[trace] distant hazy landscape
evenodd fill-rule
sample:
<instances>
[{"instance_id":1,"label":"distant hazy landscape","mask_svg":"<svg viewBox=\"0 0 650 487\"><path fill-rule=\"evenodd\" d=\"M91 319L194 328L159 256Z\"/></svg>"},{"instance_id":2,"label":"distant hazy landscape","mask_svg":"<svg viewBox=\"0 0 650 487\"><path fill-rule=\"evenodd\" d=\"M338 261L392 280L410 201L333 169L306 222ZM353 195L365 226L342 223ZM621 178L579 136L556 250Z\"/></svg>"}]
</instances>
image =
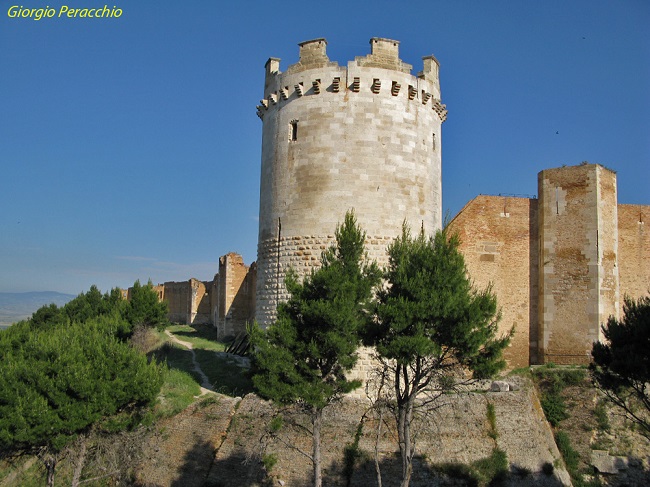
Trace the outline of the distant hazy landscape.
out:
<instances>
[{"instance_id":1,"label":"distant hazy landscape","mask_svg":"<svg viewBox=\"0 0 650 487\"><path fill-rule=\"evenodd\" d=\"M44 292L6 293L0 292L0 329L5 328L16 322L30 317L41 306L53 303L60 307L77 296L55 292L46 291Z\"/></svg>"}]
</instances>

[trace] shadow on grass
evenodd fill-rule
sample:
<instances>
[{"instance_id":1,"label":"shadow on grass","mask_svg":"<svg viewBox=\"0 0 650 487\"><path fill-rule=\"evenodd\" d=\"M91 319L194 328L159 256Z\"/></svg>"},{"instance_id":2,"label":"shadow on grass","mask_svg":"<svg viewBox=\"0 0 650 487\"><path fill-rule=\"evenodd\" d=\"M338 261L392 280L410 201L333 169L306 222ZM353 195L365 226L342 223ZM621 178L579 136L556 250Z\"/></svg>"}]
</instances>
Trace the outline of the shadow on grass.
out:
<instances>
[{"instance_id":1,"label":"shadow on grass","mask_svg":"<svg viewBox=\"0 0 650 487\"><path fill-rule=\"evenodd\" d=\"M248 369L244 368L239 361L239 359L230 355L207 350L195 349L196 360L200 363L202 369L207 376L215 391L224 394L229 395L234 397L238 396L242 397L253 391L252 381L249 376Z\"/></svg>"},{"instance_id":2,"label":"shadow on grass","mask_svg":"<svg viewBox=\"0 0 650 487\"><path fill-rule=\"evenodd\" d=\"M242 397L253 390L252 384L247 371L234 356L209 350L194 348L194 356L216 392L234 397L238 396ZM167 342L153 352L153 357L159 362L166 363L169 368L178 370L189 374L197 384L201 385L201 378L194 369L191 351L179 345Z\"/></svg>"}]
</instances>

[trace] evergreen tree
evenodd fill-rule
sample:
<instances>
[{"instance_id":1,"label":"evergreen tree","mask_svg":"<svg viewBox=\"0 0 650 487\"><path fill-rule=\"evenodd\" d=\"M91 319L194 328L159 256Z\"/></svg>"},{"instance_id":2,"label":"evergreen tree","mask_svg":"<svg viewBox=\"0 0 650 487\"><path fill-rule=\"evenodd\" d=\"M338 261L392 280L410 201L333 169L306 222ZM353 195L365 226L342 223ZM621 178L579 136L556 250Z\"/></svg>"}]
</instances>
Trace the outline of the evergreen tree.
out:
<instances>
[{"instance_id":1,"label":"evergreen tree","mask_svg":"<svg viewBox=\"0 0 650 487\"><path fill-rule=\"evenodd\" d=\"M322 254L321 267L299 282L295 273L289 272L285 284L292 298L278 306L278 320L265 331L255 328L251 334L254 356L253 382L258 394L283 404L299 404L311 415L313 443L311 458L313 464L314 486L322 485L321 471L320 436L323 408L360 385L360 380L347 380L345 373L353 368L357 360L357 349L360 341L359 332L369 317L368 310L373 288L378 283L380 274L375 262L368 264L364 249L365 233L360 230L353 213L348 212L342 225L336 228L336 243Z\"/></svg>"},{"instance_id":2,"label":"evergreen tree","mask_svg":"<svg viewBox=\"0 0 650 487\"><path fill-rule=\"evenodd\" d=\"M125 309L124 313L127 320L134 326L142 325L145 326L160 326L167 323L168 306L166 302L159 301L158 295L154 289L151 280L144 286L137 280L133 285L129 302Z\"/></svg>"},{"instance_id":3,"label":"evergreen tree","mask_svg":"<svg viewBox=\"0 0 650 487\"><path fill-rule=\"evenodd\" d=\"M474 290L467 276L463 258L458 249L459 241L456 236L449 237L445 231L439 231L433 238L427 238L423 232L413 239L405 223L402 234L388 247L389 265L385 272L386 286L379 292L375 320L368 329L367 341L375 346L381 366L381 391L391 391L388 402L394 404L402 466L402 487L409 486L415 452L414 433L411 428L415 415L433 411L441 404L435 401L444 393L450 391L468 371L476 378L491 376L505 366L500 354L508 343L512 332L503 338L496 338L498 317L496 299L489 289L479 292Z\"/></svg>"},{"instance_id":4,"label":"evergreen tree","mask_svg":"<svg viewBox=\"0 0 650 487\"><path fill-rule=\"evenodd\" d=\"M48 485L53 485L55 469L60 452L80 434L85 432L102 417L113 415L127 408L135 408L148 403L156 397L162 382L161 368L154 363L149 363L146 357L115 337L115 326L108 317L99 317L86 322L34 329L28 322L21 322L0 333L0 455L36 454L46 467Z\"/></svg>"},{"instance_id":5,"label":"evergreen tree","mask_svg":"<svg viewBox=\"0 0 650 487\"><path fill-rule=\"evenodd\" d=\"M611 316L602 329L606 342L595 342L592 349L593 364L589 367L594 382L614 404L623 410L628 418L639 426L639 432L650 440L650 295L635 301L626 296L624 303L624 317L620 321Z\"/></svg>"}]
</instances>

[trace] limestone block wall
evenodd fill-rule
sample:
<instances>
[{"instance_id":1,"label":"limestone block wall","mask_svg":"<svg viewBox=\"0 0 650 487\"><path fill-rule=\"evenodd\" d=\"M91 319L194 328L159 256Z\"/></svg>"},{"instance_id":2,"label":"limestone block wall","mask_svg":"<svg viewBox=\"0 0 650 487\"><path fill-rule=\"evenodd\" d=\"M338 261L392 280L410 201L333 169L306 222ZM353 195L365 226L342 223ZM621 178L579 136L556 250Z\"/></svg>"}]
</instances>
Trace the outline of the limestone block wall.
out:
<instances>
[{"instance_id":1,"label":"limestone block wall","mask_svg":"<svg viewBox=\"0 0 650 487\"><path fill-rule=\"evenodd\" d=\"M247 322L252 322L254 318L255 300L256 266L249 267L244 264L242 256L235 253L229 253L219 258L219 272L215 279L218 294L217 305L214 314L218 338L222 339L233 336L245 331Z\"/></svg>"},{"instance_id":2,"label":"limestone block wall","mask_svg":"<svg viewBox=\"0 0 650 487\"><path fill-rule=\"evenodd\" d=\"M540 331L539 358L546 363L573 364L588 363L593 342L600 338L600 325L611 315L618 316L618 269L617 265L618 239L616 185L616 174L600 165L584 164L577 166L545 170L538 174L539 195L539 291L540 295L539 324Z\"/></svg>"},{"instance_id":3,"label":"limestone block wall","mask_svg":"<svg viewBox=\"0 0 650 487\"><path fill-rule=\"evenodd\" d=\"M168 303L168 321L189 324L191 321L191 313L190 290L189 281L181 282L166 282L163 284L164 290L163 300Z\"/></svg>"},{"instance_id":4,"label":"limestone block wall","mask_svg":"<svg viewBox=\"0 0 650 487\"><path fill-rule=\"evenodd\" d=\"M628 296L636 300L642 296L647 296L650 292L650 231L648 227L650 216L650 206L618 204L618 239L620 297Z\"/></svg>"},{"instance_id":5,"label":"limestone block wall","mask_svg":"<svg viewBox=\"0 0 650 487\"><path fill-rule=\"evenodd\" d=\"M210 296L209 291L211 286L211 282L203 282L193 278L188 281L190 307L189 324L211 324L211 313Z\"/></svg>"},{"instance_id":6,"label":"limestone block wall","mask_svg":"<svg viewBox=\"0 0 650 487\"><path fill-rule=\"evenodd\" d=\"M446 117L446 108L441 104L437 61L431 56L425 57L423 71L416 76L410 74L411 67L399 59L397 41L372 38L370 55L356 58L344 68L330 61L326 54L326 40L318 39L300 43L300 60L282 73L279 69L279 59L271 58L266 65L265 91L257 112L263 122L256 319L264 325L273 320L278 302L285 299L284 276L289 265L305 272L318 262L320 253L332 240L337 223L341 222L346 211L354 209L359 223L370 237L371 251L384 263L386 243L399 234L405 218L415 229L423 225L426 232L432 233L441 226L442 215L441 170L441 125Z\"/></svg>"},{"instance_id":7,"label":"limestone block wall","mask_svg":"<svg viewBox=\"0 0 650 487\"><path fill-rule=\"evenodd\" d=\"M538 291L537 218L537 199L481 195L469 202L449 224L449 232L459 234L461 242L460 250L463 254L468 273L476 288L483 289L490 285L497 298L497 302L502 315L499 325L499 333L506 333L514 326L515 334L510 345L504 354L511 368L527 366L531 363L537 363L537 295Z\"/></svg>"}]
</instances>

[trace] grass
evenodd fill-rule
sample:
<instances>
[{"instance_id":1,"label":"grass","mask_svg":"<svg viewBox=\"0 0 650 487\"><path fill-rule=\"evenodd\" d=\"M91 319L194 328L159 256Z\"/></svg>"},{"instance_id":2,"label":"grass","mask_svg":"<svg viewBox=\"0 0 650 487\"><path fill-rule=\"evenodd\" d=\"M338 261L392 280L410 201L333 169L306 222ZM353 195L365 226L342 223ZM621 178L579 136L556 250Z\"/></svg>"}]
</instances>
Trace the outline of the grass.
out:
<instances>
[{"instance_id":1,"label":"grass","mask_svg":"<svg viewBox=\"0 0 650 487\"><path fill-rule=\"evenodd\" d=\"M193 377L186 372L173 368L169 368L165 373L164 381L159 395L158 402L154 409L154 414L158 417L169 417L181 412L194 401L196 396L200 394L200 387Z\"/></svg>"},{"instance_id":2,"label":"grass","mask_svg":"<svg viewBox=\"0 0 650 487\"><path fill-rule=\"evenodd\" d=\"M223 394L234 396L242 396L253 391L252 383L245 370L232 358L223 355L217 354L212 351L201 349L194 349L195 355L201 367L216 391Z\"/></svg>"},{"instance_id":3,"label":"grass","mask_svg":"<svg viewBox=\"0 0 650 487\"><path fill-rule=\"evenodd\" d=\"M489 426L488 436L492 439L496 441L498 437L498 434L496 426L496 418L495 407L493 403L489 402L487 404L487 418Z\"/></svg>"},{"instance_id":4,"label":"grass","mask_svg":"<svg viewBox=\"0 0 650 487\"><path fill-rule=\"evenodd\" d=\"M465 485L474 487L485 486L495 486L500 485L506 481L509 475L507 455L504 451L498 448L494 448L490 456L473 462L469 465L458 463L446 463L434 465L434 469L454 479L462 480Z\"/></svg>"},{"instance_id":5,"label":"grass","mask_svg":"<svg viewBox=\"0 0 650 487\"><path fill-rule=\"evenodd\" d=\"M574 368L558 367L552 364L536 368L533 372L533 377L537 383L541 392L541 396L540 401L546 417L553 427L558 427L562 421L568 418L567 407L563 397L562 392L566 387L579 385L584 383L586 376L586 370L583 368Z\"/></svg>"},{"instance_id":6,"label":"grass","mask_svg":"<svg viewBox=\"0 0 650 487\"><path fill-rule=\"evenodd\" d=\"M198 349L216 351L224 351L227 345L218 341L216 329L211 325L200 324L195 325L173 324L166 328L181 340L191 343L194 349Z\"/></svg>"},{"instance_id":7,"label":"grass","mask_svg":"<svg viewBox=\"0 0 650 487\"><path fill-rule=\"evenodd\" d=\"M195 358L216 392L232 396L242 396L252 391L252 384L244 369L237 363L235 359L223 354L216 353L224 350L226 345L216 340L216 330L210 325L191 325L175 324L166 328L180 340L191 343ZM158 360L167 363L170 369L181 371L193 378L197 386L201 383L201 379L194 370L191 351L179 344L173 343L164 332L159 332L158 337L165 342L158 346L155 355Z\"/></svg>"}]
</instances>

